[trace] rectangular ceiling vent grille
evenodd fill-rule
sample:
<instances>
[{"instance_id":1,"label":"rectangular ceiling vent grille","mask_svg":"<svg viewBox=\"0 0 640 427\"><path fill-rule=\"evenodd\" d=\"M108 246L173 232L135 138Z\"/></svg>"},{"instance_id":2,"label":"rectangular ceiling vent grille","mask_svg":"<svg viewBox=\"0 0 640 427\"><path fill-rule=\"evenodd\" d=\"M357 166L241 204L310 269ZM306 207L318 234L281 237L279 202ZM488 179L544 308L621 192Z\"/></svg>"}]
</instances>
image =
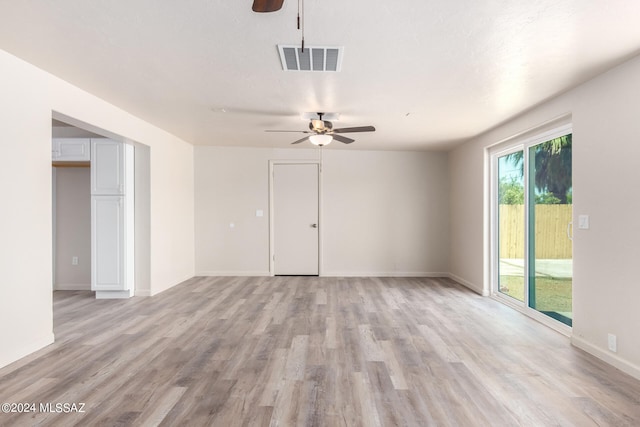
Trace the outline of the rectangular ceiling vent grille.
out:
<instances>
[{"instance_id":1,"label":"rectangular ceiling vent grille","mask_svg":"<svg viewBox=\"0 0 640 427\"><path fill-rule=\"evenodd\" d=\"M343 47L310 46L306 46L303 53L301 46L285 45L278 45L279 52L283 70L288 71L303 71L326 72L340 72L343 53Z\"/></svg>"}]
</instances>

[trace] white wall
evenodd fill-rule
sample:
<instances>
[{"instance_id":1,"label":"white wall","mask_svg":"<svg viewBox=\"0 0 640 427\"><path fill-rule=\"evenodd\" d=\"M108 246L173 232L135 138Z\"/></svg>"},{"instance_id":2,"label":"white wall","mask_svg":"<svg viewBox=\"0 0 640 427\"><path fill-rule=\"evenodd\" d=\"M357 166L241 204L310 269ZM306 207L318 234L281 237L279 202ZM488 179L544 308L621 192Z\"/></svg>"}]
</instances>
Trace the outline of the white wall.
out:
<instances>
[{"instance_id":1,"label":"white wall","mask_svg":"<svg viewBox=\"0 0 640 427\"><path fill-rule=\"evenodd\" d=\"M52 197L51 166L51 109L46 96L37 96L47 91L39 70L20 63L6 54L0 52L0 67L3 76L0 80L0 120L1 150L5 160L0 168L0 180L3 184L3 194L0 214L0 334L2 344L0 348L0 366L5 365L53 341L52 326Z\"/></svg>"},{"instance_id":2,"label":"white wall","mask_svg":"<svg viewBox=\"0 0 640 427\"><path fill-rule=\"evenodd\" d=\"M447 172L447 154L435 152L343 151L325 152L324 160L323 191L324 245L323 249L324 263L323 271L328 275L365 275L369 276L404 275L446 275L448 271L449 183Z\"/></svg>"},{"instance_id":3,"label":"white wall","mask_svg":"<svg viewBox=\"0 0 640 427\"><path fill-rule=\"evenodd\" d=\"M91 290L91 210L90 167L57 167L55 171L55 228L55 272L54 289L63 290ZM72 265L72 257L78 257L78 265Z\"/></svg>"},{"instance_id":4,"label":"white wall","mask_svg":"<svg viewBox=\"0 0 640 427\"><path fill-rule=\"evenodd\" d=\"M0 143L5 161L0 169L0 182L4 183L2 208L0 212L0 296L0 366L5 365L53 341L52 329L52 256L51 125L52 111L150 146L150 187L151 293L158 293L194 275L193 147L172 135L5 52L0 50L0 67L2 74L0 81L0 124L2 139Z\"/></svg>"},{"instance_id":5,"label":"white wall","mask_svg":"<svg viewBox=\"0 0 640 427\"><path fill-rule=\"evenodd\" d=\"M324 154L322 181L322 221L321 228L323 247L321 271L323 275L435 275L448 273L448 182L446 153L326 150ZM319 151L315 149L277 149L210 147L197 146L195 150L196 273L202 275L235 274L269 274L269 193L268 160L301 159L318 159ZM266 215L261 218L254 215L257 209L263 209ZM229 223L234 223L236 228L229 228Z\"/></svg>"},{"instance_id":6,"label":"white wall","mask_svg":"<svg viewBox=\"0 0 640 427\"><path fill-rule=\"evenodd\" d=\"M556 98L454 150L450 155L451 197L451 272L476 288L488 290L489 283L485 278L487 266L483 259L487 221L484 206L485 151L486 147L567 113L571 114L573 126L573 185L574 225L578 214L590 214L591 228L587 230L574 229L573 343L635 376L640 378L640 309L640 278L637 267L640 256L640 222L636 221L640 207L640 191L637 184L640 180L640 124L637 118L640 107L640 58L636 58ZM607 333L612 333L618 336L618 353L607 351Z\"/></svg>"}]
</instances>

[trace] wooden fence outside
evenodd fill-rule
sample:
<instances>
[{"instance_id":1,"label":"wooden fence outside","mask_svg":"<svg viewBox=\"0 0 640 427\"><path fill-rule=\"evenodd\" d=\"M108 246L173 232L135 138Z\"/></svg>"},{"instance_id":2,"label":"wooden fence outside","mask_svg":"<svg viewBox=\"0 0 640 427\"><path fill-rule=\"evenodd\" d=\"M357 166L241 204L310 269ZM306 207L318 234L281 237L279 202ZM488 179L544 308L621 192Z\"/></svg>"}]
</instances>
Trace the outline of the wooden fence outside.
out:
<instances>
[{"instance_id":1,"label":"wooden fence outside","mask_svg":"<svg viewBox=\"0 0 640 427\"><path fill-rule=\"evenodd\" d=\"M572 242L567 235L567 227L572 218L572 205L564 204L554 204L550 205L536 205L535 210L535 245L536 259L572 259ZM524 205L499 205L500 246L500 258L522 258L524 254L524 238L525 234Z\"/></svg>"}]
</instances>

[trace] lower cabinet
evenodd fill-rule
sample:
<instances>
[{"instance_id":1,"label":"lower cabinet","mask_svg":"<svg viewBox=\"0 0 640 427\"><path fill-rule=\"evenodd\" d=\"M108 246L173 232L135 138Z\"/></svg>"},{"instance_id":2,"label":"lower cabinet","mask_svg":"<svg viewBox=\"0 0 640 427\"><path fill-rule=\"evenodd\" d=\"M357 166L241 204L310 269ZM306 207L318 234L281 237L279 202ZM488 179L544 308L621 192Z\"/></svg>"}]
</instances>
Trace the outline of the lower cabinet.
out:
<instances>
[{"instance_id":1,"label":"lower cabinet","mask_svg":"<svg viewBox=\"0 0 640 427\"><path fill-rule=\"evenodd\" d=\"M92 290L96 291L96 298L126 298L133 296L134 270L134 252L133 203L126 195L112 195L108 196L91 196L92 230Z\"/></svg>"}]
</instances>

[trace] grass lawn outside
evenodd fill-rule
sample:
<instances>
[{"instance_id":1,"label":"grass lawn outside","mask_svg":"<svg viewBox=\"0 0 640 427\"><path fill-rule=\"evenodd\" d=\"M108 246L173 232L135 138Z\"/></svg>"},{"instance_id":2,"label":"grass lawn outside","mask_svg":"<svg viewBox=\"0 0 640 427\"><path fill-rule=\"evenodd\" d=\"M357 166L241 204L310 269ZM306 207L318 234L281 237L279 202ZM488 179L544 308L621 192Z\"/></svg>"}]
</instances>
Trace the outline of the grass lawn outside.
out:
<instances>
[{"instance_id":1,"label":"grass lawn outside","mask_svg":"<svg viewBox=\"0 0 640 427\"><path fill-rule=\"evenodd\" d=\"M536 309L539 311L548 311L562 313L571 318L572 308L572 280L569 278L557 278L538 276L535 279ZM520 301L524 301L524 276L500 275L500 291Z\"/></svg>"}]
</instances>

